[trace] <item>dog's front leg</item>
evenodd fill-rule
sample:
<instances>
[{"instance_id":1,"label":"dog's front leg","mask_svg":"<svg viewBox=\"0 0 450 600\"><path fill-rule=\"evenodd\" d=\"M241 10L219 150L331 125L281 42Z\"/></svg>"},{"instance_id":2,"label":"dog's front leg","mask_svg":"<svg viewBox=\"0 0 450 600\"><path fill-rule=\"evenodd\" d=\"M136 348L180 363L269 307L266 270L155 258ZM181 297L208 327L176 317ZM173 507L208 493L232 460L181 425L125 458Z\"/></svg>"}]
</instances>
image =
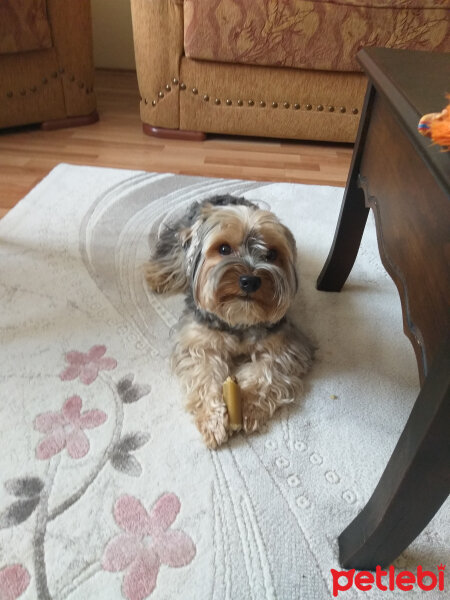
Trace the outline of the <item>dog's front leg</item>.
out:
<instances>
[{"instance_id":1,"label":"dog's front leg","mask_svg":"<svg viewBox=\"0 0 450 600\"><path fill-rule=\"evenodd\" d=\"M236 373L236 377L241 392L243 420L243 428L246 433L251 433L256 431L262 427L269 419L273 414L277 407L281 404L278 391L278 386L280 378L278 374L274 372L273 361L269 356L260 354L255 360L242 364ZM288 402L292 400L286 398L283 402Z\"/></svg>"},{"instance_id":2,"label":"dog's front leg","mask_svg":"<svg viewBox=\"0 0 450 600\"><path fill-rule=\"evenodd\" d=\"M187 399L186 408L194 417L197 427L201 433L207 446L215 449L228 439L228 414L223 398L222 386L229 373L229 356L224 348L222 335L217 336L209 330L205 332L199 327L194 326L182 331L175 349L172 362L174 370L180 379L187 393Z\"/></svg>"},{"instance_id":3,"label":"dog's front leg","mask_svg":"<svg viewBox=\"0 0 450 600\"><path fill-rule=\"evenodd\" d=\"M251 433L258 430L273 414L278 407L292 402L303 392L303 377L309 369L312 361L313 350L306 340L294 339L290 335L274 334L258 345L256 351L252 353L251 360L242 364L236 373L236 377L241 390L243 413L243 428L246 433Z\"/></svg>"}]
</instances>

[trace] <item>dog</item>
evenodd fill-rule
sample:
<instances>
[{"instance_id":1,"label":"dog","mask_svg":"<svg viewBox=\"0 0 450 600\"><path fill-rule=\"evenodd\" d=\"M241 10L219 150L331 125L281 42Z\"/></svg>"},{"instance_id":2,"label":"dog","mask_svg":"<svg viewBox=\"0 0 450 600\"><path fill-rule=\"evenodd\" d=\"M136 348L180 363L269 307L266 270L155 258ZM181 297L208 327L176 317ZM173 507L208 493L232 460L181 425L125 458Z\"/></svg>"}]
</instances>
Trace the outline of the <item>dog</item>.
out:
<instances>
[{"instance_id":1,"label":"dog","mask_svg":"<svg viewBox=\"0 0 450 600\"><path fill-rule=\"evenodd\" d=\"M146 281L155 293L185 292L185 309L177 330L172 366L186 390L188 411L193 414L197 426L208 448L216 448L225 442L230 435L227 410L222 396L222 385L228 376L234 376L239 386L242 400L242 422L245 433L253 433L263 426L278 407L291 402L302 392L302 380L312 364L314 351L313 345L286 316L298 288L295 239L289 229L280 222L274 214L241 197L220 195L193 204L184 216L161 233L146 269Z\"/></svg>"}]
</instances>

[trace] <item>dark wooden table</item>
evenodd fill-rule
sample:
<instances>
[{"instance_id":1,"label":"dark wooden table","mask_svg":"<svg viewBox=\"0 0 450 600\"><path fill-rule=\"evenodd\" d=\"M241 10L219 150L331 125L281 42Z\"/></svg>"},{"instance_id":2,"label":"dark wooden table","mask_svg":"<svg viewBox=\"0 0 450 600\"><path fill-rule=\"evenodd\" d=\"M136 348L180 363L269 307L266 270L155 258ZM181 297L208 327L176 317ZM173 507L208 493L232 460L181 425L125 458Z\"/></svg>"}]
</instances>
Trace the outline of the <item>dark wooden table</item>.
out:
<instances>
[{"instance_id":1,"label":"dark wooden table","mask_svg":"<svg viewBox=\"0 0 450 600\"><path fill-rule=\"evenodd\" d=\"M390 564L417 536L430 521L450 493L450 153L444 153L416 131L419 118L425 113L441 111L447 103L445 95L450 92L450 55L377 48L366 48L357 55L369 79L368 89L338 224L331 250L317 283L318 290L340 291L354 265L370 207L374 211L380 256L384 266L396 284L401 299L404 330L415 350L421 383L420 393L393 453L372 496L362 511L339 537L340 560L343 567L370 570Z\"/></svg>"}]
</instances>

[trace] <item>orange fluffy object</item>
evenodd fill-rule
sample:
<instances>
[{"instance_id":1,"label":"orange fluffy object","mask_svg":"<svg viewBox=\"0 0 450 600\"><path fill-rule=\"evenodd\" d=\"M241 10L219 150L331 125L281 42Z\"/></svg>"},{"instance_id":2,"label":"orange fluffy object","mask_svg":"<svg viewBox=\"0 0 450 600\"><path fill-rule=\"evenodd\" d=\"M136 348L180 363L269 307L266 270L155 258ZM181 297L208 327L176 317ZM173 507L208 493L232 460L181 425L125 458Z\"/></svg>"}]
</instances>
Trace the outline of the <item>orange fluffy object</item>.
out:
<instances>
[{"instance_id":1,"label":"orange fluffy object","mask_svg":"<svg viewBox=\"0 0 450 600\"><path fill-rule=\"evenodd\" d=\"M442 146L447 146L447 151L449 150L450 142L450 103L447 108L442 112L446 114L441 117L434 120L431 124L431 137L434 142Z\"/></svg>"},{"instance_id":2,"label":"orange fluffy object","mask_svg":"<svg viewBox=\"0 0 450 600\"><path fill-rule=\"evenodd\" d=\"M443 147L443 151L450 151L450 104L439 113L431 113L423 116L420 121L418 127L419 132L423 135L431 138L434 143ZM447 95L447 99L450 99L450 95Z\"/></svg>"}]
</instances>

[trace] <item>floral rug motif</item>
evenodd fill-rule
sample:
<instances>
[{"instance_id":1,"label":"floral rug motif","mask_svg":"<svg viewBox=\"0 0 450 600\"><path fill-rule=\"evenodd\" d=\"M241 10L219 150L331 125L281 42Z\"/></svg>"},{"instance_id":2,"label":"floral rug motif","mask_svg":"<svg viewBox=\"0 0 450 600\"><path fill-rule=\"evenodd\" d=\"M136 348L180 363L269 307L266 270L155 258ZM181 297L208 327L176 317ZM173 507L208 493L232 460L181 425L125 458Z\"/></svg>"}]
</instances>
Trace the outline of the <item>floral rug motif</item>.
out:
<instances>
[{"instance_id":1,"label":"floral rug motif","mask_svg":"<svg viewBox=\"0 0 450 600\"><path fill-rule=\"evenodd\" d=\"M395 445L419 390L414 353L402 331L401 307L395 287L380 264L373 222L369 223L353 273L341 294L320 293L314 284L331 245L343 189L300 185L224 180L60 165L0 222L0 543L0 600L172 599L203 600L318 600L332 597L331 569L338 569L336 537L366 504ZM183 406L182 394L169 368L171 334L183 307L182 297L157 297L146 288L141 270L159 231L191 203L217 193L239 194L272 208L293 231L299 247L300 290L292 316L319 345L318 359L307 381L305 394L296 404L282 409L263 432L252 436L237 435L218 451L208 451ZM450 507L448 501L421 535L395 562L396 569L435 568L450 555ZM387 594L375 589L365 593L352 587L343 598L384 598ZM430 600L444 598L437 589L426 594ZM388 592L388 597L406 595L399 590Z\"/></svg>"}]
</instances>

